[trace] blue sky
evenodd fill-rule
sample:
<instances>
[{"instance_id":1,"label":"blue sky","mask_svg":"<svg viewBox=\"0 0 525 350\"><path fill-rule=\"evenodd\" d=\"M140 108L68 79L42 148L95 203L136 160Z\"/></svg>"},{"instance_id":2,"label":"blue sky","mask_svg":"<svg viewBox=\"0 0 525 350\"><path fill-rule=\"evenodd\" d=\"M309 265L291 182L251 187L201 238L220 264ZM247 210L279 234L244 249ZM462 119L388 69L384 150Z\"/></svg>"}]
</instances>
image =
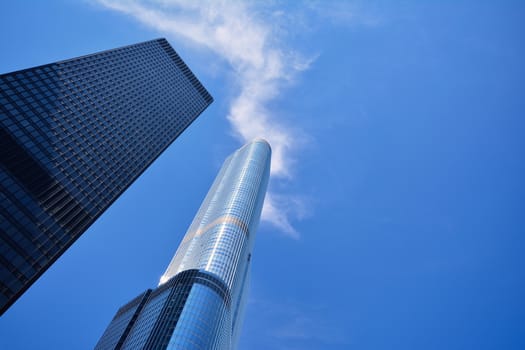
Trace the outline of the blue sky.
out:
<instances>
[{"instance_id":1,"label":"blue sky","mask_svg":"<svg viewBox=\"0 0 525 350\"><path fill-rule=\"evenodd\" d=\"M261 134L271 142L275 152L269 198L254 251L251 293L239 349L525 349L525 231L523 227L525 188L525 93L524 3L519 1L394 1L215 2L205 3L170 1L4 1L0 6L0 69L2 73L165 36L216 99L198 119L0 320L0 349L91 349L119 307L147 288L154 287L169 262L225 157L249 138Z\"/></svg>"}]
</instances>

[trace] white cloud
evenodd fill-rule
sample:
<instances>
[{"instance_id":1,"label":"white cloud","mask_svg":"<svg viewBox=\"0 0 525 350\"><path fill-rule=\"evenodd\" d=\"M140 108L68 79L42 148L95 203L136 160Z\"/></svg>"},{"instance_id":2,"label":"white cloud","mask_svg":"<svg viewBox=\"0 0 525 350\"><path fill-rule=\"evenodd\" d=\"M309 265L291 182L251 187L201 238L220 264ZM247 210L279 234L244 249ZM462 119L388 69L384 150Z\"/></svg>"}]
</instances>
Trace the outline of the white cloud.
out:
<instances>
[{"instance_id":1,"label":"white cloud","mask_svg":"<svg viewBox=\"0 0 525 350\"><path fill-rule=\"evenodd\" d=\"M289 218L291 217L300 220L310 215L309 208L310 206L307 198L296 195L282 195L271 192L267 194L264 204L264 207L262 215L262 219L271 223L283 232L292 238L296 239L300 239L300 234L291 224Z\"/></svg>"},{"instance_id":2,"label":"white cloud","mask_svg":"<svg viewBox=\"0 0 525 350\"><path fill-rule=\"evenodd\" d=\"M282 205L283 203L279 206L275 201L273 193L269 192L266 196L263 209L262 216L262 220L265 220L271 223L276 227L286 234L295 239L299 239L299 234L296 230L291 224L288 218L288 213L285 211L286 207Z\"/></svg>"},{"instance_id":3,"label":"white cloud","mask_svg":"<svg viewBox=\"0 0 525 350\"><path fill-rule=\"evenodd\" d=\"M268 348L275 349L302 349L307 342L314 342L318 344L322 344L324 348L328 349L336 347L340 348L343 346L348 347L351 343L352 335L347 328L344 323L338 323L329 317L329 311L322 304L302 304L298 303L294 300L271 300L263 298L254 299L252 295L249 300L250 307L247 312L257 316L259 324L256 326L265 330L253 339Z\"/></svg>"},{"instance_id":4,"label":"white cloud","mask_svg":"<svg viewBox=\"0 0 525 350\"><path fill-rule=\"evenodd\" d=\"M255 3L235 1L140 0L134 1L107 0L97 0L106 7L127 14L169 36L177 36L201 47L205 47L224 60L232 71L233 84L239 91L229 104L229 113L227 117L233 128L235 136L243 142L249 141L257 137L263 137L272 145L272 178L289 179L292 175L292 154L298 145L299 131L283 124L268 108L269 103L281 94L297 73L308 68L311 61L302 58L298 52L288 49L279 41L280 28L271 21L280 17L279 11L265 12L264 20L255 9ZM297 204L297 199L281 197L279 201L274 193L268 193L263 214L263 220L267 220L285 233L295 238L300 237L291 224L290 217L296 211L288 209L290 205Z\"/></svg>"}]
</instances>

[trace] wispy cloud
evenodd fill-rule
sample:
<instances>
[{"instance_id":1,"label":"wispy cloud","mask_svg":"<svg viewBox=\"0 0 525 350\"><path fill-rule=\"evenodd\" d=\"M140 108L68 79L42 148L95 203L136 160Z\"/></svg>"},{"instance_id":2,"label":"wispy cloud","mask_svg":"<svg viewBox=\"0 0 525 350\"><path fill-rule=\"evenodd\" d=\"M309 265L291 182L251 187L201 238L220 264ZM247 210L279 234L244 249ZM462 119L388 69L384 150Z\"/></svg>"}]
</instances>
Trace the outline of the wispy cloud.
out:
<instances>
[{"instance_id":1,"label":"wispy cloud","mask_svg":"<svg viewBox=\"0 0 525 350\"><path fill-rule=\"evenodd\" d=\"M249 299L249 312L257 316L257 324L252 323L252 327L265 330L259 336L252 337L255 341L260 342L269 348L276 349L304 349L306 344L315 344L324 348L329 349L335 347L339 348L351 345L352 335L344 324L337 323L332 318L329 310L320 305L306 305L300 304L295 301L286 301L288 302L264 299L253 299L253 297Z\"/></svg>"},{"instance_id":2,"label":"wispy cloud","mask_svg":"<svg viewBox=\"0 0 525 350\"><path fill-rule=\"evenodd\" d=\"M306 3L306 10L317 17L320 21L328 21L331 25L338 26L353 26L376 27L382 24L383 17L378 14L378 10L376 9L372 11L373 5L367 2L359 1L337 0L311 0Z\"/></svg>"},{"instance_id":3,"label":"wispy cloud","mask_svg":"<svg viewBox=\"0 0 525 350\"><path fill-rule=\"evenodd\" d=\"M272 192L269 192L266 197L264 210L262 215L262 219L271 222L272 224L292 238L296 239L300 239L300 234L291 224L289 218L291 217L298 220L301 220L310 215L310 201L308 198L297 195L290 195L292 194L283 195Z\"/></svg>"},{"instance_id":4,"label":"wispy cloud","mask_svg":"<svg viewBox=\"0 0 525 350\"><path fill-rule=\"evenodd\" d=\"M271 334L276 338L285 341L295 342L300 341L312 341L324 344L327 348L331 345L342 345L349 344L349 335L344 332L340 327L338 327L331 322L321 319L318 315L314 316L308 315L303 313L291 316L286 323L279 325L279 327L273 330Z\"/></svg>"},{"instance_id":5,"label":"wispy cloud","mask_svg":"<svg viewBox=\"0 0 525 350\"><path fill-rule=\"evenodd\" d=\"M229 113L227 118L231 124L236 137L245 142L257 137L262 137L268 140L272 147L272 165L271 172L273 181L292 178L292 169L293 155L299 144L301 131L285 124L269 107L269 103L280 96L297 74L309 67L311 60L304 59L302 55L286 46L281 40L282 28L276 24L283 13L268 7L261 9L262 3L234 1L141 0L132 1L112 0L97 0L105 7L132 16L142 23L170 36L181 38L195 45L209 49L227 63L233 80L229 83L239 91L229 103ZM261 219L268 221L284 233L296 239L300 236L291 224L291 217L299 212L301 204L297 197L278 195L269 191Z\"/></svg>"}]
</instances>

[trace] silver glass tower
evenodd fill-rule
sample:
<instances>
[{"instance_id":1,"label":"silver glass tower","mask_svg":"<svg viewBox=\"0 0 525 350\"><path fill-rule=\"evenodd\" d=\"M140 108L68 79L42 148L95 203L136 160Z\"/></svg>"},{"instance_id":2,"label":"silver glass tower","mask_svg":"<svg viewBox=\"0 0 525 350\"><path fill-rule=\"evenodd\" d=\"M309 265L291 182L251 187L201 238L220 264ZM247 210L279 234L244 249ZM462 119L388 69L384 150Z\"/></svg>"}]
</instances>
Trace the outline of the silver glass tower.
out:
<instances>
[{"instance_id":1,"label":"silver glass tower","mask_svg":"<svg viewBox=\"0 0 525 350\"><path fill-rule=\"evenodd\" d=\"M250 262L254 241L269 178L271 151L269 144L264 139L256 139L242 147L227 158L173 258L156 289L148 290L120 308L97 344L96 349L235 349L242 324L243 309L249 278Z\"/></svg>"}]
</instances>

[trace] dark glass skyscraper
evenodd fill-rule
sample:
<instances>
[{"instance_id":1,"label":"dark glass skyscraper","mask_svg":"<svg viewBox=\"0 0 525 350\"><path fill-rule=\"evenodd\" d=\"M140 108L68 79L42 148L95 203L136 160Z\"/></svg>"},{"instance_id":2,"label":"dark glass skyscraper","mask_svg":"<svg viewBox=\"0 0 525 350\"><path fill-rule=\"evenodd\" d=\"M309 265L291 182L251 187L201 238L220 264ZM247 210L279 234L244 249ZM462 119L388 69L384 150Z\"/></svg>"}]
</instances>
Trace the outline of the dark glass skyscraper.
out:
<instances>
[{"instance_id":1,"label":"dark glass skyscraper","mask_svg":"<svg viewBox=\"0 0 525 350\"><path fill-rule=\"evenodd\" d=\"M6 74L0 76L0 315L4 312L110 205L192 122L211 103L212 98L164 38Z\"/></svg>"},{"instance_id":2,"label":"dark glass skyscraper","mask_svg":"<svg viewBox=\"0 0 525 350\"><path fill-rule=\"evenodd\" d=\"M236 151L226 160L156 289L146 291L119 309L96 346L96 350L124 349L218 350L235 349L240 332L249 279L250 264L254 241L269 178L271 151L267 141L257 139Z\"/></svg>"}]
</instances>

